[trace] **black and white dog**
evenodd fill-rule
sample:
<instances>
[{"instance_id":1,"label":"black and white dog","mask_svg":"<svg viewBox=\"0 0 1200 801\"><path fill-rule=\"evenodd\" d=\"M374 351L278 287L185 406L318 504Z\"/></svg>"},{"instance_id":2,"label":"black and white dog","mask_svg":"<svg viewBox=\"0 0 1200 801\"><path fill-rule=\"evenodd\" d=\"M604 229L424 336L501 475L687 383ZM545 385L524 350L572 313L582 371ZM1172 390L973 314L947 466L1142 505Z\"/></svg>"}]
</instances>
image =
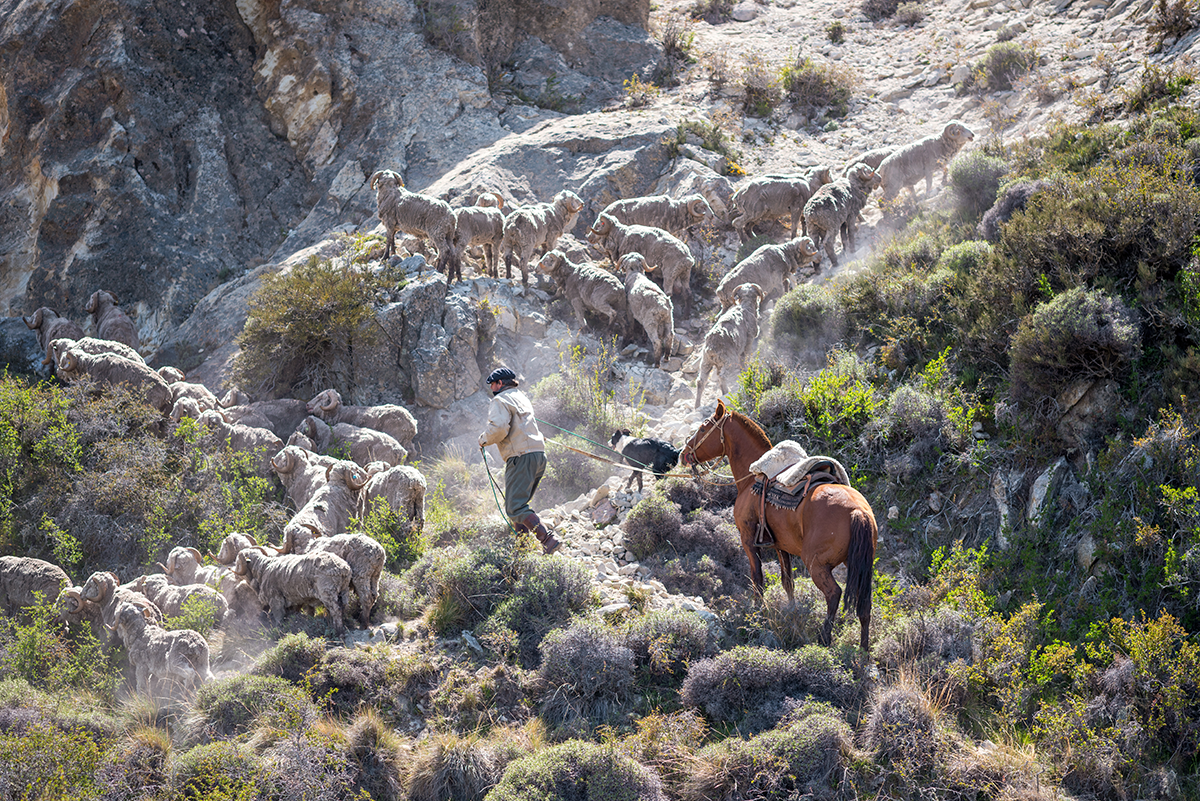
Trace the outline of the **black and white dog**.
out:
<instances>
[{"instance_id":1,"label":"black and white dog","mask_svg":"<svg viewBox=\"0 0 1200 801\"><path fill-rule=\"evenodd\" d=\"M619 430L614 433L611 439L612 448L620 453L627 463L635 468L623 489L628 490L636 476L639 493L643 488L643 470L650 470L659 479L676 466L679 460L680 450L661 440L646 438L634 438L629 430Z\"/></svg>"}]
</instances>

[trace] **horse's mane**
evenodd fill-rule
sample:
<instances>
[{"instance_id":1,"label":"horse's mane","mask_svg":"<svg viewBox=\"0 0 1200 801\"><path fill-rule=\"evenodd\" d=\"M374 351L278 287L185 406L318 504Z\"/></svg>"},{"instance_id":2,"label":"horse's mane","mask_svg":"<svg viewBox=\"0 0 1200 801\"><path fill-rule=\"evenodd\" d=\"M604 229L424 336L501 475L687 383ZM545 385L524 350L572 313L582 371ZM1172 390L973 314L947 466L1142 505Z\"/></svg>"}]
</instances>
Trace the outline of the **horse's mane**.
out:
<instances>
[{"instance_id":1,"label":"horse's mane","mask_svg":"<svg viewBox=\"0 0 1200 801\"><path fill-rule=\"evenodd\" d=\"M726 413L732 416L743 425L747 433L753 438L759 440L759 444L767 450L771 448L772 444L770 439L763 430L760 425L746 415L726 407Z\"/></svg>"}]
</instances>

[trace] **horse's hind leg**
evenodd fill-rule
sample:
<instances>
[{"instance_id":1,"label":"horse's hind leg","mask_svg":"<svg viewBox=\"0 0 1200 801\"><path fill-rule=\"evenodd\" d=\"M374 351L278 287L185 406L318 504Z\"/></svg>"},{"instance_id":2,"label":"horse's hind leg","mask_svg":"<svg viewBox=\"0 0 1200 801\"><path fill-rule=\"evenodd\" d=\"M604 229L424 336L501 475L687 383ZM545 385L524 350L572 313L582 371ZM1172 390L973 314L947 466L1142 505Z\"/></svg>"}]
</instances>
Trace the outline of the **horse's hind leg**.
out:
<instances>
[{"instance_id":1,"label":"horse's hind leg","mask_svg":"<svg viewBox=\"0 0 1200 801\"><path fill-rule=\"evenodd\" d=\"M794 603L794 584L791 561L791 554L781 549L776 549L780 564L780 573L781 583L788 597L789 603Z\"/></svg>"},{"instance_id":2,"label":"horse's hind leg","mask_svg":"<svg viewBox=\"0 0 1200 801\"><path fill-rule=\"evenodd\" d=\"M831 568L827 565L813 565L809 566L813 582L824 595L827 602L827 614L819 640L821 644L827 646L831 645L833 620L838 609L842 594L842 590L833 577Z\"/></svg>"}]
</instances>

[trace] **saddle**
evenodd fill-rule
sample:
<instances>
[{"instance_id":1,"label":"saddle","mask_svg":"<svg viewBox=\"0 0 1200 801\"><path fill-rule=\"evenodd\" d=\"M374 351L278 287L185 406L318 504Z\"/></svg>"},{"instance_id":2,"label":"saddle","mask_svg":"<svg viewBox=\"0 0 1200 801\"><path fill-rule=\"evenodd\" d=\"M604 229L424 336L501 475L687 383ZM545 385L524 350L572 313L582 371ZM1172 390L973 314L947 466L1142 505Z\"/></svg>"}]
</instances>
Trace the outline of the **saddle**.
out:
<instances>
[{"instance_id":1,"label":"saddle","mask_svg":"<svg viewBox=\"0 0 1200 801\"><path fill-rule=\"evenodd\" d=\"M757 475L751 490L760 497L759 518L754 543L754 547L775 547L775 538L766 522L766 502L779 508L798 509L811 491L824 484L850 484L848 475L841 463L831 457L809 456L802 446L790 440L784 440L750 465L750 471Z\"/></svg>"}]
</instances>

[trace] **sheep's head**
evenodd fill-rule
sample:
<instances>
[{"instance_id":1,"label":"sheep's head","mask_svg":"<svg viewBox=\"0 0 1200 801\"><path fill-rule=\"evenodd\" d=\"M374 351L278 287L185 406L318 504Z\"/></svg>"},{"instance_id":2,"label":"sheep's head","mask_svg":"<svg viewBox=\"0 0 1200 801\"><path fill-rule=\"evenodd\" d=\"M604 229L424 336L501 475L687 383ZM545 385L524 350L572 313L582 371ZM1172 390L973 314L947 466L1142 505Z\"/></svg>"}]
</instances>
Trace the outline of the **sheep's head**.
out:
<instances>
[{"instance_id":1,"label":"sheep's head","mask_svg":"<svg viewBox=\"0 0 1200 801\"><path fill-rule=\"evenodd\" d=\"M251 547L238 552L232 572L238 578L244 580L253 580L257 572L262 559L269 558L268 551L260 546Z\"/></svg>"},{"instance_id":2,"label":"sheep's head","mask_svg":"<svg viewBox=\"0 0 1200 801\"><path fill-rule=\"evenodd\" d=\"M612 232L616 224L615 218L602 212L597 219L596 223L587 230L587 238L590 244L598 244Z\"/></svg>"},{"instance_id":3,"label":"sheep's head","mask_svg":"<svg viewBox=\"0 0 1200 801\"><path fill-rule=\"evenodd\" d=\"M181 397L176 401L171 410L170 415L171 420L177 423L184 418L198 419L202 413L198 402L195 398L187 397Z\"/></svg>"},{"instance_id":4,"label":"sheep's head","mask_svg":"<svg viewBox=\"0 0 1200 801\"><path fill-rule=\"evenodd\" d=\"M112 292L105 290L96 290L91 296L85 307L86 312L94 315L100 313L105 308L119 305L118 299Z\"/></svg>"},{"instance_id":5,"label":"sheep's head","mask_svg":"<svg viewBox=\"0 0 1200 801\"><path fill-rule=\"evenodd\" d=\"M644 273L654 269L645 259L640 253L630 253L621 257L618 263L618 268L623 269L627 274L632 273Z\"/></svg>"},{"instance_id":6,"label":"sheep's head","mask_svg":"<svg viewBox=\"0 0 1200 801\"><path fill-rule=\"evenodd\" d=\"M60 593L56 602L56 607L59 611L60 618L70 615L75 616L82 614L85 608L86 602L82 596L81 587L65 587Z\"/></svg>"},{"instance_id":7,"label":"sheep's head","mask_svg":"<svg viewBox=\"0 0 1200 801\"><path fill-rule=\"evenodd\" d=\"M236 388L231 388L220 398L219 403L222 408L229 408L248 404L251 402L249 396L241 390Z\"/></svg>"},{"instance_id":8,"label":"sheep's head","mask_svg":"<svg viewBox=\"0 0 1200 801\"><path fill-rule=\"evenodd\" d=\"M502 210L505 202L503 196L496 192L484 192L479 195L476 201L475 205L479 207L494 207Z\"/></svg>"},{"instance_id":9,"label":"sheep's head","mask_svg":"<svg viewBox=\"0 0 1200 801\"><path fill-rule=\"evenodd\" d=\"M755 311L765 297L765 293L759 285L755 283L740 284L735 290L733 294L736 302L751 306Z\"/></svg>"},{"instance_id":10,"label":"sheep's head","mask_svg":"<svg viewBox=\"0 0 1200 801\"><path fill-rule=\"evenodd\" d=\"M287 447L292 447L307 451L314 452L317 450L316 443L301 430L297 430L291 434L287 442Z\"/></svg>"},{"instance_id":11,"label":"sheep's head","mask_svg":"<svg viewBox=\"0 0 1200 801\"><path fill-rule=\"evenodd\" d=\"M715 216L712 208L706 199L702 195L697 194L689 196L687 205L689 215L698 221L702 222L711 219Z\"/></svg>"},{"instance_id":12,"label":"sheep's head","mask_svg":"<svg viewBox=\"0 0 1200 801\"><path fill-rule=\"evenodd\" d=\"M868 193L875 188L880 186L882 179L878 172L872 169L869 165L860 163L855 166L850 176L853 181L858 184L859 188Z\"/></svg>"},{"instance_id":13,"label":"sheep's head","mask_svg":"<svg viewBox=\"0 0 1200 801\"><path fill-rule=\"evenodd\" d=\"M185 374L180 370L173 366L167 365L158 369L158 372L168 384L185 380Z\"/></svg>"},{"instance_id":14,"label":"sheep's head","mask_svg":"<svg viewBox=\"0 0 1200 801\"><path fill-rule=\"evenodd\" d=\"M307 552L313 540L322 536L322 532L316 526L306 523L288 525L285 529L283 543L279 546L274 546L280 554L303 554Z\"/></svg>"},{"instance_id":15,"label":"sheep's head","mask_svg":"<svg viewBox=\"0 0 1200 801\"><path fill-rule=\"evenodd\" d=\"M405 186L403 179L399 174L391 170L381 170L376 172L369 178L369 185L371 189L376 190L390 186L401 188Z\"/></svg>"},{"instance_id":16,"label":"sheep's head","mask_svg":"<svg viewBox=\"0 0 1200 801\"><path fill-rule=\"evenodd\" d=\"M967 142L974 140L974 133L964 124L956 120L947 123L943 130L942 137L945 141L950 142L960 147Z\"/></svg>"},{"instance_id":17,"label":"sheep's head","mask_svg":"<svg viewBox=\"0 0 1200 801\"><path fill-rule=\"evenodd\" d=\"M271 469L278 475L286 475L295 471L304 460L304 449L296 445L291 445L289 437L289 444L270 459Z\"/></svg>"},{"instance_id":18,"label":"sheep's head","mask_svg":"<svg viewBox=\"0 0 1200 801\"><path fill-rule=\"evenodd\" d=\"M68 350L59 358L57 371L60 377L68 380L78 378L81 373L81 368L79 355L79 351Z\"/></svg>"},{"instance_id":19,"label":"sheep's head","mask_svg":"<svg viewBox=\"0 0 1200 801\"><path fill-rule=\"evenodd\" d=\"M83 586L81 592L82 598L87 601L92 601L103 606L119 584L119 578L112 572L94 572L87 580Z\"/></svg>"},{"instance_id":20,"label":"sheep's head","mask_svg":"<svg viewBox=\"0 0 1200 801\"><path fill-rule=\"evenodd\" d=\"M538 269L542 272L548 275L555 276L566 263L566 255L560 250L556 249L548 252L538 261Z\"/></svg>"},{"instance_id":21,"label":"sheep's head","mask_svg":"<svg viewBox=\"0 0 1200 801\"><path fill-rule=\"evenodd\" d=\"M341 408L342 400L339 392L333 388L324 390L318 394L306 404L306 410L310 415L329 416L336 415Z\"/></svg>"},{"instance_id":22,"label":"sheep's head","mask_svg":"<svg viewBox=\"0 0 1200 801\"><path fill-rule=\"evenodd\" d=\"M365 471L356 463L347 461L339 461L326 468L326 482L340 482L353 492L358 492L366 483L369 477Z\"/></svg>"},{"instance_id":23,"label":"sheep's head","mask_svg":"<svg viewBox=\"0 0 1200 801\"><path fill-rule=\"evenodd\" d=\"M555 204L560 206L566 210L568 214L575 214L582 210L584 203L576 194L567 190L562 190L555 196Z\"/></svg>"},{"instance_id":24,"label":"sheep's head","mask_svg":"<svg viewBox=\"0 0 1200 801\"><path fill-rule=\"evenodd\" d=\"M76 340L68 338L58 338L51 341L50 345L51 349L51 356L55 365L59 362L62 355L71 349L77 344Z\"/></svg>"},{"instance_id":25,"label":"sheep's head","mask_svg":"<svg viewBox=\"0 0 1200 801\"><path fill-rule=\"evenodd\" d=\"M239 553L244 549L257 547L255 541L244 533L234 532L225 537L217 555L209 554L210 558L221 565L228 566L234 563Z\"/></svg>"},{"instance_id":26,"label":"sheep's head","mask_svg":"<svg viewBox=\"0 0 1200 801\"><path fill-rule=\"evenodd\" d=\"M204 410L196 419L201 425L205 426L214 431L222 431L230 426L225 416L220 412L216 410Z\"/></svg>"}]
</instances>

